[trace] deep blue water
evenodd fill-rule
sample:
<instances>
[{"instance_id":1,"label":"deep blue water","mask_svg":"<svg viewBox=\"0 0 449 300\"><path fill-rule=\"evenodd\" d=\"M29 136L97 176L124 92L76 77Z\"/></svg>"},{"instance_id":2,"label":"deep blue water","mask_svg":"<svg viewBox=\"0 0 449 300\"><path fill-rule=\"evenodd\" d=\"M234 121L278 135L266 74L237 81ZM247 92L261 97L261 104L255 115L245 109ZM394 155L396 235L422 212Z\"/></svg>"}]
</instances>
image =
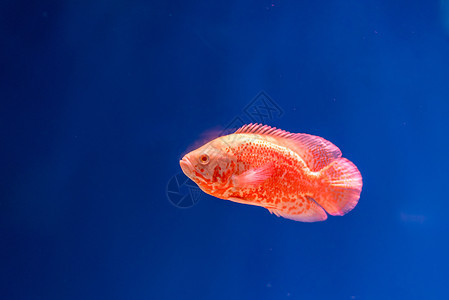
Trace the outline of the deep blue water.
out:
<instances>
[{"instance_id":1,"label":"deep blue water","mask_svg":"<svg viewBox=\"0 0 449 300\"><path fill-rule=\"evenodd\" d=\"M407 1L403 0L345 1L34 1L4 0L0 2L0 134L0 299L449 299L449 200L447 190L449 182L449 1ZM225 128L233 120L249 121L245 109L262 90L283 112L277 113L255 104L267 124L291 131L316 134L332 141L359 167L365 182L358 206L345 217L331 217L325 222L309 224L277 218L261 208L237 204L202 195L194 207L179 209L167 199L167 183L180 172L179 157L209 129Z\"/></svg>"}]
</instances>

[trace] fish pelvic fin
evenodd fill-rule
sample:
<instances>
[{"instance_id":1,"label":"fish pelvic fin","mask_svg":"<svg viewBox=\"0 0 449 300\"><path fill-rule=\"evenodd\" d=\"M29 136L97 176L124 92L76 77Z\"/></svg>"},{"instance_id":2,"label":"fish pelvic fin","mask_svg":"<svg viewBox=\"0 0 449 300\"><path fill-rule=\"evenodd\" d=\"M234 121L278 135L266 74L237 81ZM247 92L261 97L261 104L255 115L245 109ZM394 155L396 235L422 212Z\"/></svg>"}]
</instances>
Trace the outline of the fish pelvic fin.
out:
<instances>
[{"instance_id":1,"label":"fish pelvic fin","mask_svg":"<svg viewBox=\"0 0 449 300\"><path fill-rule=\"evenodd\" d=\"M319 174L319 178L323 185L318 189L313 197L314 200L330 214L336 216L341 216L352 210L357 204L359 200L363 184L361 174L355 165L350 161L345 158L339 158L322 169Z\"/></svg>"}]
</instances>

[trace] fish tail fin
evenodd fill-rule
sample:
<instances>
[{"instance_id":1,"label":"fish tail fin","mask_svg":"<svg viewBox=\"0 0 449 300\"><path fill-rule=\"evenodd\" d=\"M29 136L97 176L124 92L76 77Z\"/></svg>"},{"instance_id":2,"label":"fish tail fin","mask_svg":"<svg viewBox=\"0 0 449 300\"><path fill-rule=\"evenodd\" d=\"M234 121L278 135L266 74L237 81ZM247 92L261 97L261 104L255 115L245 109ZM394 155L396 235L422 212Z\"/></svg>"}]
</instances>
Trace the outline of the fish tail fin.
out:
<instances>
[{"instance_id":1,"label":"fish tail fin","mask_svg":"<svg viewBox=\"0 0 449 300\"><path fill-rule=\"evenodd\" d=\"M320 205L330 214L340 216L345 214L353 209L357 204L359 200L362 187L362 177L356 166L350 161L344 158L339 158L320 170L319 178L323 184L313 197L319 205Z\"/></svg>"}]
</instances>

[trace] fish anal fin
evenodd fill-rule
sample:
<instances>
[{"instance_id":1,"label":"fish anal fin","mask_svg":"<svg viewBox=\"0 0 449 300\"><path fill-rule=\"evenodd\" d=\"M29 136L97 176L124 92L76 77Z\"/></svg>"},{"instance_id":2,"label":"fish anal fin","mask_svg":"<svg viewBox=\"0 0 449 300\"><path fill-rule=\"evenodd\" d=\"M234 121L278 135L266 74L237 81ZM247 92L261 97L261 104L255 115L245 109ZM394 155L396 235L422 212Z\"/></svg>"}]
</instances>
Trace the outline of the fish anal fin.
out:
<instances>
[{"instance_id":1,"label":"fish anal fin","mask_svg":"<svg viewBox=\"0 0 449 300\"><path fill-rule=\"evenodd\" d=\"M277 216L278 217L280 217L280 215L277 210L278 209L272 208L267 208L271 215L272 214L273 214Z\"/></svg>"},{"instance_id":2,"label":"fish anal fin","mask_svg":"<svg viewBox=\"0 0 449 300\"><path fill-rule=\"evenodd\" d=\"M304 197L299 197L295 203L291 206L284 209L276 208L268 208L269 212L277 216L296 221L307 222L314 222L323 221L327 219L327 215L325 211L316 203L311 199Z\"/></svg>"},{"instance_id":3,"label":"fish anal fin","mask_svg":"<svg viewBox=\"0 0 449 300\"><path fill-rule=\"evenodd\" d=\"M266 125L258 124L253 124L251 123L240 128L234 133L239 134L256 134L265 136L268 140L272 139L282 145L297 153L305 162L311 171L315 172L320 170L335 160L341 157L341 152L339 148L332 143L320 137L312 135L300 133L292 133Z\"/></svg>"}]
</instances>

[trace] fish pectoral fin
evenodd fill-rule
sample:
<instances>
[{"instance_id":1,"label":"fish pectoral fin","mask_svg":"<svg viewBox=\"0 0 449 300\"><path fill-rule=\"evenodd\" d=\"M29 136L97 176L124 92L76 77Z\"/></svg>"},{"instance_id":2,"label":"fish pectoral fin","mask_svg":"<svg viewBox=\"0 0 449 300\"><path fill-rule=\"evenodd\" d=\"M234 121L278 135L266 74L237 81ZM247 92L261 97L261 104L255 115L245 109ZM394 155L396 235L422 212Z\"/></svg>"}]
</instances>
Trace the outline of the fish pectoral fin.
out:
<instances>
[{"instance_id":1,"label":"fish pectoral fin","mask_svg":"<svg viewBox=\"0 0 449 300\"><path fill-rule=\"evenodd\" d=\"M239 175L233 175L233 181L235 186L240 187L256 186L262 183L267 179L273 174L273 164L269 163L257 168L248 170L244 172Z\"/></svg>"}]
</instances>

